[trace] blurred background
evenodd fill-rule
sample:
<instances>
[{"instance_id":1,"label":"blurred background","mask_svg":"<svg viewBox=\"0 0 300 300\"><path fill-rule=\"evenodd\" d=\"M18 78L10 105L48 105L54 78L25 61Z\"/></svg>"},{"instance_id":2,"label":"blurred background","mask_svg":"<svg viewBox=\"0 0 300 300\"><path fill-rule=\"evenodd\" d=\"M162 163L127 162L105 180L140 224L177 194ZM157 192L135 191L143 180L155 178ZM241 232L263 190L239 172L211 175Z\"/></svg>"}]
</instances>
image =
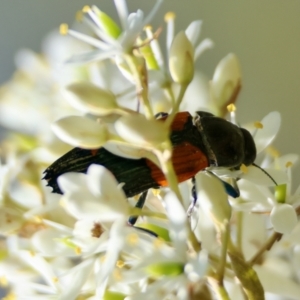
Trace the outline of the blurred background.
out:
<instances>
[{"instance_id":1,"label":"blurred background","mask_svg":"<svg viewBox=\"0 0 300 300\"><path fill-rule=\"evenodd\" d=\"M153 23L157 27L164 24L163 19L165 13L172 10L177 14L176 25L176 31L183 29L194 19L203 19L202 39L208 37L214 41L215 45L214 49L208 51L198 60L198 68L211 79L215 67L221 58L230 52L234 52L240 60L243 75L242 88L238 103L238 119L243 122L247 122L251 120L259 120L269 112L276 110L282 114L282 125L279 135L274 144L282 154L289 153L300 153L299 129L300 125L299 111L300 105L300 20L299 16L300 6L300 0L259 0L245 1L235 0L227 1L205 0L165 0ZM117 17L112 0L88 2L80 0L69 1L65 0L1 0L0 5L0 43L1 47L0 58L0 83L2 84L11 78L15 68L14 61L14 54L21 48L28 48L37 52L41 51L41 42L48 32L58 28L61 23L72 24L75 17L75 13L87 4L94 4L113 17ZM128 0L129 11L136 11L139 7L146 13L150 11L154 1L145 0ZM296 166L295 171L296 182L300 183L300 167Z\"/></svg>"}]
</instances>

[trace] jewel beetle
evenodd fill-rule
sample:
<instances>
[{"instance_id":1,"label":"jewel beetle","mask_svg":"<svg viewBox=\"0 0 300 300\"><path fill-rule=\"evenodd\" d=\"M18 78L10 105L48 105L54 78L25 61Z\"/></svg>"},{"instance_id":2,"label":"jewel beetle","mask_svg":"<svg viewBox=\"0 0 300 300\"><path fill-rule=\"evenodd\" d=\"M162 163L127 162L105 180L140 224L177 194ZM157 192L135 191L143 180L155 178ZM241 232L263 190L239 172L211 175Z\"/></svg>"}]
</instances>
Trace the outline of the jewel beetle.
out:
<instances>
[{"instance_id":1,"label":"jewel beetle","mask_svg":"<svg viewBox=\"0 0 300 300\"><path fill-rule=\"evenodd\" d=\"M179 183L192 178L200 171L210 167L224 167L237 169L243 164L247 166L253 164L256 157L256 149L254 141L251 134L245 129L237 126L208 112L198 111L194 118L187 112L181 112L177 113L171 125L171 130L170 139L173 146L172 161ZM152 162L146 158L136 159L132 159L126 158L116 155L102 147L94 150L75 148L68 152L57 160L44 171L45 175L43 178L48 182L47 185L53 188L53 193L62 193L57 182L57 178L61 175L68 172L79 172L86 173L88 168L92 164L98 164L107 168L115 177L118 182L124 184L122 187L127 197L131 197L136 195L141 194L136 206L141 208L145 201L148 189L153 188L158 188L167 186L167 182L165 177L161 170ZM164 121L169 116L163 112L157 115L158 120ZM233 197L237 197L238 193L228 188L228 184L224 183L226 188ZM137 218L133 217L129 222L133 225ZM195 202L196 195L195 188L193 188L193 196Z\"/></svg>"}]
</instances>

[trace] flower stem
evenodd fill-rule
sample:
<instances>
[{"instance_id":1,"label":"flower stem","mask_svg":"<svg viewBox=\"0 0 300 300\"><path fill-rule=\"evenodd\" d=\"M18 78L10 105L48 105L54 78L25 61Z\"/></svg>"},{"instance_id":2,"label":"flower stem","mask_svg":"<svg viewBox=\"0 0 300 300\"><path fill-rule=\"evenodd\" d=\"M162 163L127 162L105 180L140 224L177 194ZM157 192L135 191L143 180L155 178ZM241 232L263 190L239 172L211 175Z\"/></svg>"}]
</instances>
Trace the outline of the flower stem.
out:
<instances>
[{"instance_id":1,"label":"flower stem","mask_svg":"<svg viewBox=\"0 0 300 300\"><path fill-rule=\"evenodd\" d=\"M212 287L212 288L216 295L216 298L219 300L230 300L230 298L222 282L221 284L218 279L217 281L216 278L209 276L208 278L209 282Z\"/></svg>"},{"instance_id":2,"label":"flower stem","mask_svg":"<svg viewBox=\"0 0 300 300\"><path fill-rule=\"evenodd\" d=\"M282 236L282 234L277 232L274 232L265 243L258 251L249 261L248 263L251 265L254 265L261 257L264 253L265 251L270 250L275 243L275 242L280 240Z\"/></svg>"},{"instance_id":3,"label":"flower stem","mask_svg":"<svg viewBox=\"0 0 300 300\"><path fill-rule=\"evenodd\" d=\"M140 103L142 103L147 119L151 119L154 117L152 109L150 105L149 99L148 96L148 79L145 61L143 58L139 58L129 54L124 56L135 80L138 99L139 99Z\"/></svg>"},{"instance_id":4,"label":"flower stem","mask_svg":"<svg viewBox=\"0 0 300 300\"><path fill-rule=\"evenodd\" d=\"M252 300L263 300L265 299L264 295L264 291L260 281L255 271L250 263L246 262L241 252L236 249L232 242L229 238L228 247L228 254L230 258L232 264L232 268L235 274L239 280L247 297L247 299Z\"/></svg>"},{"instance_id":5,"label":"flower stem","mask_svg":"<svg viewBox=\"0 0 300 300\"><path fill-rule=\"evenodd\" d=\"M223 285L223 281L225 272L227 255L227 251L228 243L230 235L230 228L228 220L224 220L223 228L221 230L221 245L222 243L221 255L219 263L219 267L217 273L217 280L219 281L219 285Z\"/></svg>"},{"instance_id":6,"label":"flower stem","mask_svg":"<svg viewBox=\"0 0 300 300\"><path fill-rule=\"evenodd\" d=\"M243 229L242 231L243 223L243 212L239 211L237 212L236 213L236 224L237 228L236 233L236 242L237 248L241 253L242 251L242 239Z\"/></svg>"},{"instance_id":7,"label":"flower stem","mask_svg":"<svg viewBox=\"0 0 300 300\"><path fill-rule=\"evenodd\" d=\"M173 166L171 153L172 153L171 147L172 148L171 144L165 148L169 148L163 151L156 151L156 153L160 163L161 169L165 176L167 181L170 188L175 194L178 199L184 208L184 206L183 199L179 189L177 177ZM199 243L194 233L188 224L187 225L186 223L188 232L189 240L194 250L194 251L199 252L201 248Z\"/></svg>"},{"instance_id":8,"label":"flower stem","mask_svg":"<svg viewBox=\"0 0 300 300\"><path fill-rule=\"evenodd\" d=\"M188 86L188 84L181 84L179 94L173 107L172 113L169 115L165 122L166 126L170 127L178 111L184 95Z\"/></svg>"}]
</instances>

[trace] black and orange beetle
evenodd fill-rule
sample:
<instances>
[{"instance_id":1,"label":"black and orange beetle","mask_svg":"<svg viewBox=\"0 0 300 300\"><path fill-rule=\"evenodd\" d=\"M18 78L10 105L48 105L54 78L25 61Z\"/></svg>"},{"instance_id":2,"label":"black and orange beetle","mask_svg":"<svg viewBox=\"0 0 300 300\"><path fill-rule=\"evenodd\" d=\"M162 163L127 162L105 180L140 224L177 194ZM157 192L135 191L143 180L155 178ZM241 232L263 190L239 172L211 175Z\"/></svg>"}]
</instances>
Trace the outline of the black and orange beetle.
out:
<instances>
[{"instance_id":1,"label":"black and orange beetle","mask_svg":"<svg viewBox=\"0 0 300 300\"><path fill-rule=\"evenodd\" d=\"M225 167L238 169L243 163L245 166L253 164L256 157L256 149L254 141L251 135L248 131L210 113L199 111L194 118L187 112L181 112L176 115L172 123L170 139L173 146L172 160L179 183L194 177L199 171L204 170L209 167ZM62 174L69 172L79 172L86 173L88 168L92 164L97 164L102 165L112 172L118 182L123 183L123 189L127 197L131 197L138 194L142 193L141 197L137 204L137 207L142 207L146 198L148 189L167 186L167 182L163 173L154 163L147 159L131 159L118 156L110 152L103 147L96 150L88 150L79 148L75 148L64 155L46 169L44 178L53 189L53 193L61 193L56 179ZM160 113L157 118L163 120L167 118L167 114ZM129 223L134 223L136 219L132 219ZM195 190L192 195L195 199ZM235 198L238 194L232 193Z\"/></svg>"}]
</instances>

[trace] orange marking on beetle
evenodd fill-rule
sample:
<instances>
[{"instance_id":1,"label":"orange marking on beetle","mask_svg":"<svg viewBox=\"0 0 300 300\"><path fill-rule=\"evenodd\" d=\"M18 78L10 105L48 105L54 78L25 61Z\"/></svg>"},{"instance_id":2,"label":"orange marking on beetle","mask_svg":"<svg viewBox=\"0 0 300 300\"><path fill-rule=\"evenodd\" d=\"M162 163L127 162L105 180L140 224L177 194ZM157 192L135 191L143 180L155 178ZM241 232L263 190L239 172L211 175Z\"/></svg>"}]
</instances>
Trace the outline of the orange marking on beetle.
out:
<instances>
[{"instance_id":1,"label":"orange marking on beetle","mask_svg":"<svg viewBox=\"0 0 300 300\"><path fill-rule=\"evenodd\" d=\"M209 166L208 160L205 154L198 148L194 146L189 143L183 143L183 144L176 146L173 150L172 160L175 172L177 176L178 182L182 182L187 180L191 178L199 172ZM146 159L146 163L151 170L151 177L161 186L168 186L168 183L162 171L152 162Z\"/></svg>"},{"instance_id":2,"label":"orange marking on beetle","mask_svg":"<svg viewBox=\"0 0 300 300\"><path fill-rule=\"evenodd\" d=\"M182 131L189 118L191 119L192 117L189 112L179 112L181 113L177 113L172 123L171 127L171 131Z\"/></svg>"},{"instance_id":3,"label":"orange marking on beetle","mask_svg":"<svg viewBox=\"0 0 300 300\"><path fill-rule=\"evenodd\" d=\"M181 131L183 130L185 125L189 118L193 118L192 117L189 112L181 112L177 113L171 125L170 131ZM160 121L165 121L168 117L169 116L164 116L164 117L157 119Z\"/></svg>"},{"instance_id":4,"label":"orange marking on beetle","mask_svg":"<svg viewBox=\"0 0 300 300\"><path fill-rule=\"evenodd\" d=\"M93 157L94 156L98 153L98 151L99 149L92 149L90 150Z\"/></svg>"}]
</instances>

